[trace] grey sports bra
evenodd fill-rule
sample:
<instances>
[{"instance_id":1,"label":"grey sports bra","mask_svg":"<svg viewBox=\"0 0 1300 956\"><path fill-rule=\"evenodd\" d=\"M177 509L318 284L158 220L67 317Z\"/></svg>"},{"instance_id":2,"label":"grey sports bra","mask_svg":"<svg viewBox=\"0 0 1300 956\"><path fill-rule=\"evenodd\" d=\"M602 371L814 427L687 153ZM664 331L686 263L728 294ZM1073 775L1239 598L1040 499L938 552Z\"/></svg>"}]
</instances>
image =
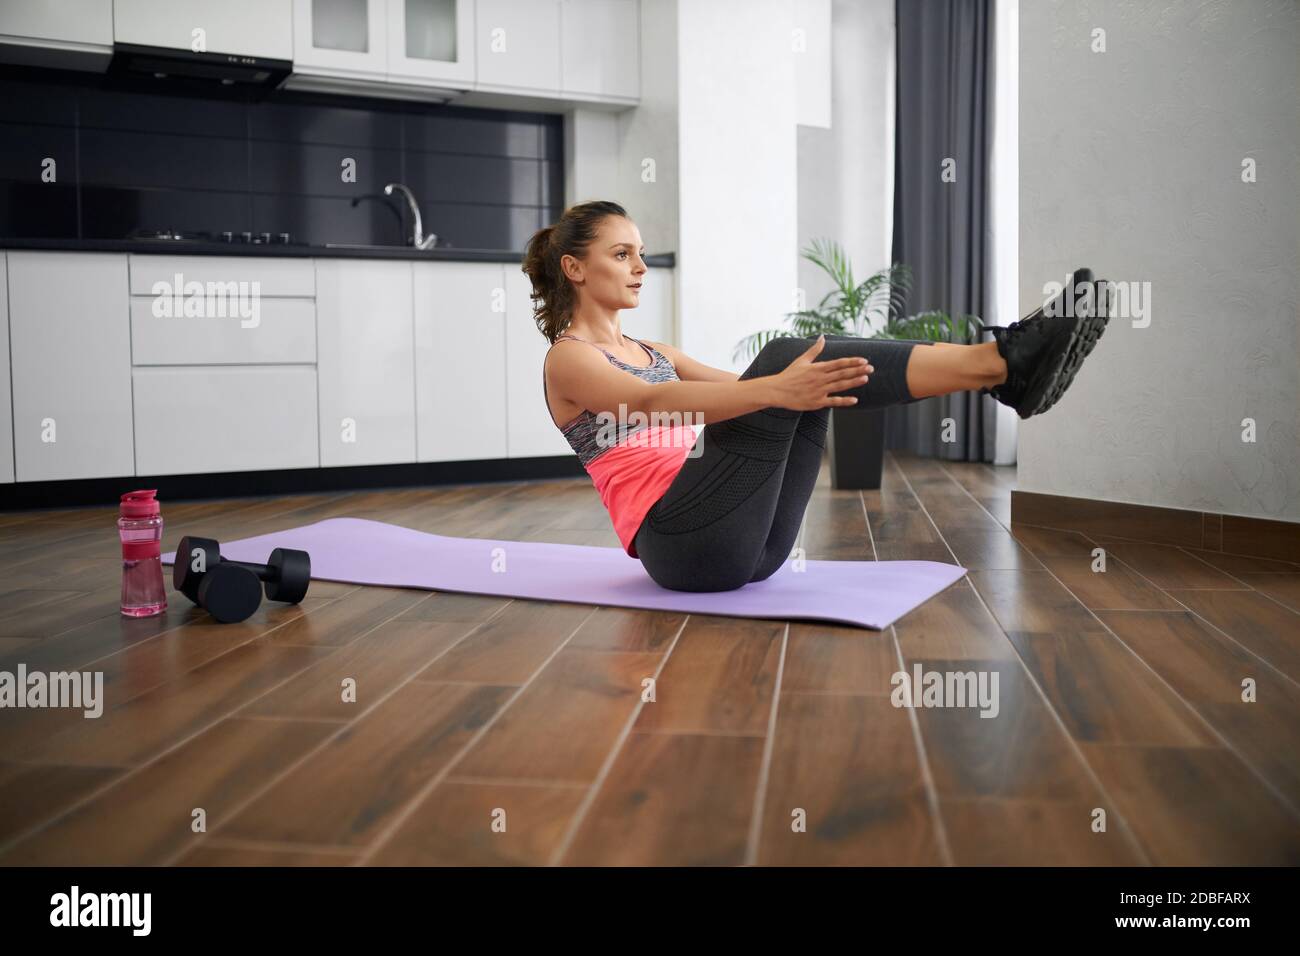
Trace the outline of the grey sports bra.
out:
<instances>
[{"instance_id":1,"label":"grey sports bra","mask_svg":"<svg viewBox=\"0 0 1300 956\"><path fill-rule=\"evenodd\" d=\"M557 425L584 467L614 446L604 445L597 441L597 434L601 427L596 415L589 410L585 409L564 425ZM586 340L564 333L555 340L567 338L585 342L601 350L611 363L648 382L654 383L680 380L673 365L664 354L629 336L624 337L639 344L652 360L649 366L635 366L622 361L606 350ZM643 424L634 427L620 426L618 443L622 443L626 437L647 426ZM544 361L543 366L544 399L550 416L549 400L546 389Z\"/></svg>"}]
</instances>

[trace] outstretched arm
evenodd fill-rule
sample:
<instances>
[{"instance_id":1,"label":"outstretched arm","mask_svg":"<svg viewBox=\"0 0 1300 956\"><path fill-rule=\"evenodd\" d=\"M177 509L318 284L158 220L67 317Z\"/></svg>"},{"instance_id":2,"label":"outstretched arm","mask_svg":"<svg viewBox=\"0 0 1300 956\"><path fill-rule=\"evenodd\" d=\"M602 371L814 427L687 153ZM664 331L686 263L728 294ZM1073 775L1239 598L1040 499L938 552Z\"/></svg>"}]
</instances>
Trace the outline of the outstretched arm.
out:
<instances>
[{"instance_id":1,"label":"outstretched arm","mask_svg":"<svg viewBox=\"0 0 1300 956\"><path fill-rule=\"evenodd\" d=\"M673 364L680 379L684 381L723 382L733 382L739 380L739 374L711 367L690 357L677 348L654 341L644 340L649 345L663 353Z\"/></svg>"},{"instance_id":2,"label":"outstretched arm","mask_svg":"<svg viewBox=\"0 0 1300 956\"><path fill-rule=\"evenodd\" d=\"M834 394L867 383L867 360L855 356L815 363L813 354L821 349L817 343L778 374L742 380L736 375L685 359L682 367L691 374L722 376L711 380L687 380L650 383L613 366L596 349L567 340L553 344L543 365L543 375L550 374L551 394L557 393L597 415L608 412L620 421L630 412L690 414L697 417L690 424L707 424L734 418L763 408L776 407L804 410L856 404L857 396L838 396Z\"/></svg>"}]
</instances>

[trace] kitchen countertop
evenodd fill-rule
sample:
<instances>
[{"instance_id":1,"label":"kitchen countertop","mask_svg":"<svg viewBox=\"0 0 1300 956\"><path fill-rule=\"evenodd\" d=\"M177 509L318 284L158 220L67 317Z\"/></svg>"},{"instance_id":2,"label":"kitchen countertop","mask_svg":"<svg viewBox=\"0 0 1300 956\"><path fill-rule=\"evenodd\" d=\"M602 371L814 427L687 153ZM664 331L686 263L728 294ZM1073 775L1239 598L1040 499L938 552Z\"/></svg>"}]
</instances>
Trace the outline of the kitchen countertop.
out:
<instances>
[{"instance_id":1,"label":"kitchen countertop","mask_svg":"<svg viewBox=\"0 0 1300 956\"><path fill-rule=\"evenodd\" d=\"M423 251L408 247L388 246L338 247L245 243L215 243L138 239L37 239L0 239L0 249L117 252L169 255L206 255L291 258L361 258L467 262L474 261L519 263L523 261L523 251L476 249L446 247ZM648 266L675 268L675 252L647 255L644 260Z\"/></svg>"}]
</instances>

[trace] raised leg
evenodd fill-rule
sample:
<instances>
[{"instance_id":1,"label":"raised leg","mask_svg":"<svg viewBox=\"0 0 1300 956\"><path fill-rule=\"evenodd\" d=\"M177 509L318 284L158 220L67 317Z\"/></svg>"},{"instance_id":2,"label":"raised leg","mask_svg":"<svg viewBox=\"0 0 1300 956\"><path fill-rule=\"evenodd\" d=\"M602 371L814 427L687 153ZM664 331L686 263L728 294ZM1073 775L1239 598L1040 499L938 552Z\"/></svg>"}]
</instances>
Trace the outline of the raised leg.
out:
<instances>
[{"instance_id":1,"label":"raised leg","mask_svg":"<svg viewBox=\"0 0 1300 956\"><path fill-rule=\"evenodd\" d=\"M1007 370L1006 362L998 352L996 341L975 345L961 345L950 343L933 343L935 348L913 351L906 372L908 391L918 399L965 390L975 390L1000 384L1006 380Z\"/></svg>"},{"instance_id":2,"label":"raised leg","mask_svg":"<svg viewBox=\"0 0 1300 956\"><path fill-rule=\"evenodd\" d=\"M688 459L661 499L649 510L635 540L636 551L652 578L663 587L687 591L727 591L770 576L788 558L819 471L830 409L807 412L769 408L707 425L700 437L701 453ZM996 384L1005 377L985 346L828 336L817 361L865 355L875 368L868 383L840 393L858 397L857 407L883 407L914 402L933 395ZM782 338L769 342L740 377L745 379L778 373L810 346L812 339Z\"/></svg>"},{"instance_id":3,"label":"raised leg","mask_svg":"<svg viewBox=\"0 0 1300 956\"><path fill-rule=\"evenodd\" d=\"M773 573L788 556L818 473L829 409L808 413L779 408L770 408L707 425L700 437L701 453L688 459L668 489L646 516L635 542L636 551L652 578L666 588L690 591L730 590ZM908 391L906 380L909 354L924 342L870 341L854 337L828 337L818 361L867 354L875 368L870 382L844 393L858 395L861 407L880 407L919 400ZM767 344L740 378L754 378L779 372L811 344L811 340L783 338Z\"/></svg>"},{"instance_id":4,"label":"raised leg","mask_svg":"<svg viewBox=\"0 0 1300 956\"><path fill-rule=\"evenodd\" d=\"M789 558L818 477L828 429L830 408L802 412L788 456L781 490L764 551L750 581L766 580ZM995 342L978 345L964 345L916 340L892 340L912 345L926 345L930 348L912 349L902 358L907 395L900 404L907 404L931 396L998 384L1006 379L1006 364L997 351ZM830 350L833 341L853 338L828 334L821 358ZM807 338L804 345L805 350L813 341ZM875 361L868 348L867 357Z\"/></svg>"},{"instance_id":5,"label":"raised leg","mask_svg":"<svg viewBox=\"0 0 1300 956\"><path fill-rule=\"evenodd\" d=\"M829 424L830 408L800 412L795 432L788 454L780 492L763 552L751 577L751 581L763 581L777 571L790 556L819 474ZM929 396L914 394L914 382L923 387L933 380L935 363L926 363L922 377L915 376L913 371L925 354L964 348L956 345L916 340L892 340L893 345L926 345L934 348L898 350L891 345L877 352L877 357L885 355L880 371L895 377L902 371L907 392L900 403L907 404ZM855 337L826 335L826 344L818 361L823 359L836 341L863 341ZM754 364L741 375L741 379L756 377ZM798 351L805 351L814 341L808 337ZM939 369L946 369L949 363L938 363Z\"/></svg>"}]
</instances>

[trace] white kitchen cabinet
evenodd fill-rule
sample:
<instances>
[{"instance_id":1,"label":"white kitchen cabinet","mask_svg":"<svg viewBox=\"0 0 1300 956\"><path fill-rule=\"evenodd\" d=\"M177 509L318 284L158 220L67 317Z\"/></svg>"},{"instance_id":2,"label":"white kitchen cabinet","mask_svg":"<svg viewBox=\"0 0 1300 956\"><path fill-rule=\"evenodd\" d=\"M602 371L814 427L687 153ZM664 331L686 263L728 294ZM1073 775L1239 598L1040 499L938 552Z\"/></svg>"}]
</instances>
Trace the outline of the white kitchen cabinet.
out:
<instances>
[{"instance_id":1,"label":"white kitchen cabinet","mask_svg":"<svg viewBox=\"0 0 1300 956\"><path fill-rule=\"evenodd\" d=\"M293 0L294 72L384 81L387 77L389 49L388 5L403 0Z\"/></svg>"},{"instance_id":2,"label":"white kitchen cabinet","mask_svg":"<svg viewBox=\"0 0 1300 956\"><path fill-rule=\"evenodd\" d=\"M638 0L560 0L561 91L607 97L639 98L640 94L639 33Z\"/></svg>"},{"instance_id":3,"label":"white kitchen cabinet","mask_svg":"<svg viewBox=\"0 0 1300 956\"><path fill-rule=\"evenodd\" d=\"M134 365L316 364L316 325L315 304L313 299L261 297L254 300L209 298L201 316L178 313L173 303L146 296L130 297L132 360Z\"/></svg>"},{"instance_id":4,"label":"white kitchen cabinet","mask_svg":"<svg viewBox=\"0 0 1300 956\"><path fill-rule=\"evenodd\" d=\"M427 81L468 88L474 84L474 0L388 0L388 75L391 80L401 83Z\"/></svg>"},{"instance_id":5,"label":"white kitchen cabinet","mask_svg":"<svg viewBox=\"0 0 1300 956\"><path fill-rule=\"evenodd\" d=\"M560 23L559 0L476 0L476 73L478 90L503 88L507 91L558 93L561 85L560 54Z\"/></svg>"},{"instance_id":6,"label":"white kitchen cabinet","mask_svg":"<svg viewBox=\"0 0 1300 956\"><path fill-rule=\"evenodd\" d=\"M531 285L528 278L513 264L506 268L506 328L507 442L508 456L512 458L563 455L573 456L574 452L551 417L543 393L543 363L550 345L538 329L532 316Z\"/></svg>"},{"instance_id":7,"label":"white kitchen cabinet","mask_svg":"<svg viewBox=\"0 0 1300 956\"><path fill-rule=\"evenodd\" d=\"M317 447L316 371L309 367L267 367L242 367L139 368L134 370L134 414L138 475L145 476L304 468L320 465Z\"/></svg>"},{"instance_id":8,"label":"white kitchen cabinet","mask_svg":"<svg viewBox=\"0 0 1300 956\"><path fill-rule=\"evenodd\" d=\"M339 260L316 260L318 371L320 419L320 464L324 467L415 462L416 452L412 262L403 261Z\"/></svg>"},{"instance_id":9,"label":"white kitchen cabinet","mask_svg":"<svg viewBox=\"0 0 1300 956\"><path fill-rule=\"evenodd\" d=\"M501 263L414 263L414 290L417 444L419 462L494 459L507 457L506 396L506 322L505 271Z\"/></svg>"},{"instance_id":10,"label":"white kitchen cabinet","mask_svg":"<svg viewBox=\"0 0 1300 956\"><path fill-rule=\"evenodd\" d=\"M114 39L118 42L193 51L197 30L202 30L204 52L235 54L245 56L289 60L293 58L292 0L200 0L113 0L112 9Z\"/></svg>"},{"instance_id":11,"label":"white kitchen cabinet","mask_svg":"<svg viewBox=\"0 0 1300 956\"><path fill-rule=\"evenodd\" d=\"M126 255L118 254L10 251L7 256L16 481L35 481L135 475L132 427L130 348Z\"/></svg>"},{"instance_id":12,"label":"white kitchen cabinet","mask_svg":"<svg viewBox=\"0 0 1300 956\"><path fill-rule=\"evenodd\" d=\"M7 267L5 254L0 251L0 483L12 483L15 479L13 451L13 425L10 378Z\"/></svg>"},{"instance_id":13,"label":"white kitchen cabinet","mask_svg":"<svg viewBox=\"0 0 1300 956\"><path fill-rule=\"evenodd\" d=\"M310 298L315 296L315 271L312 260L304 258L272 258L237 256L132 255L130 259L130 291L132 295L179 295L183 297L212 294L245 296Z\"/></svg>"},{"instance_id":14,"label":"white kitchen cabinet","mask_svg":"<svg viewBox=\"0 0 1300 956\"><path fill-rule=\"evenodd\" d=\"M43 0L39 2L22 2L18 0L6 0L0 3L0 42L26 44L34 44L38 41L47 41L50 46L92 46L105 49L111 48L113 41L113 0ZM125 1L117 0L119 7Z\"/></svg>"},{"instance_id":15,"label":"white kitchen cabinet","mask_svg":"<svg viewBox=\"0 0 1300 956\"><path fill-rule=\"evenodd\" d=\"M620 106L635 103L640 97L640 0L292 0L294 75L286 83L287 88L404 99L457 102L492 107L544 108L547 101L595 104L605 100Z\"/></svg>"}]
</instances>

